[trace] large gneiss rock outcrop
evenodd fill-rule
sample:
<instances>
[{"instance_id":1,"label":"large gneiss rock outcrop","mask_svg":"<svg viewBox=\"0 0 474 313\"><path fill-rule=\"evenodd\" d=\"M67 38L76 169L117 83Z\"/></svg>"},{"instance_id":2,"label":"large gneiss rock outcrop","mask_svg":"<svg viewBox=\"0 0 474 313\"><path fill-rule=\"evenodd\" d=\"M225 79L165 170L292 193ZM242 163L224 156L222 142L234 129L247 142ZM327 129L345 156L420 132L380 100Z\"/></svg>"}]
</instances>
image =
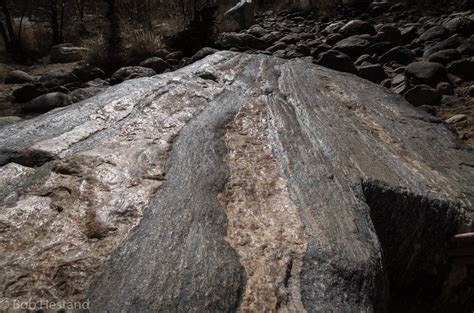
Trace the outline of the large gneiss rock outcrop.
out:
<instances>
[{"instance_id":1,"label":"large gneiss rock outcrop","mask_svg":"<svg viewBox=\"0 0 474 313\"><path fill-rule=\"evenodd\" d=\"M2 297L24 301L71 301L88 299L91 312L305 312L465 312L473 306L472 272L463 264L452 263L448 256L448 239L457 232L472 230L474 166L473 151L461 142L448 126L409 105L402 97L350 74L336 72L302 60L291 61L267 56L219 52L179 71L124 82L91 99L0 129L0 253Z\"/></svg>"}]
</instances>

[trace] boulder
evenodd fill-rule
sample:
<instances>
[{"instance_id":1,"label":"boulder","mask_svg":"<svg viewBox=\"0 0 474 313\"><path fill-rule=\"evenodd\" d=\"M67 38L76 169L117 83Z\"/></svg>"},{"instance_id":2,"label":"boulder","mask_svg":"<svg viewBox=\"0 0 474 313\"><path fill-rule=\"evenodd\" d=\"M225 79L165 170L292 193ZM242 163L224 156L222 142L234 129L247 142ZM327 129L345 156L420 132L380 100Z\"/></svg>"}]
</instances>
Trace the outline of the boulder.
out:
<instances>
[{"instance_id":1,"label":"boulder","mask_svg":"<svg viewBox=\"0 0 474 313\"><path fill-rule=\"evenodd\" d=\"M181 51L176 51L169 53L165 58L165 60L181 60L184 56L183 52Z\"/></svg>"},{"instance_id":2,"label":"boulder","mask_svg":"<svg viewBox=\"0 0 474 313\"><path fill-rule=\"evenodd\" d=\"M384 63L396 62L397 63L406 65L413 61L415 57L414 53L409 49L403 46L399 46L391 49L385 53L380 57L380 60Z\"/></svg>"},{"instance_id":3,"label":"boulder","mask_svg":"<svg viewBox=\"0 0 474 313\"><path fill-rule=\"evenodd\" d=\"M299 41L300 40L300 36L297 34L289 34L278 40L281 42L288 44L293 44Z\"/></svg>"},{"instance_id":4,"label":"boulder","mask_svg":"<svg viewBox=\"0 0 474 313\"><path fill-rule=\"evenodd\" d=\"M458 76L467 81L470 81L474 80L474 57L470 57L472 58L468 58L455 61L451 63L447 66L447 71L451 74Z\"/></svg>"},{"instance_id":5,"label":"boulder","mask_svg":"<svg viewBox=\"0 0 474 313\"><path fill-rule=\"evenodd\" d=\"M430 86L435 87L441 82L449 82L446 69L442 64L438 63L430 62L415 62L408 65L405 70L405 76L409 79L415 84L426 84Z\"/></svg>"},{"instance_id":6,"label":"boulder","mask_svg":"<svg viewBox=\"0 0 474 313\"><path fill-rule=\"evenodd\" d=\"M335 22L328 25L324 28L323 32L327 34L338 33L341 29L342 28L346 25L344 22L340 21L336 22Z\"/></svg>"},{"instance_id":7,"label":"boulder","mask_svg":"<svg viewBox=\"0 0 474 313\"><path fill-rule=\"evenodd\" d=\"M388 78L388 76L385 71L382 65L378 64L372 64L374 65L359 66L358 69L359 76L370 81L374 83L379 84L383 81Z\"/></svg>"},{"instance_id":8,"label":"boulder","mask_svg":"<svg viewBox=\"0 0 474 313\"><path fill-rule=\"evenodd\" d=\"M328 45L332 46L334 45L345 38L344 36L338 33L333 33L335 34L330 34L326 37L325 41Z\"/></svg>"},{"instance_id":9,"label":"boulder","mask_svg":"<svg viewBox=\"0 0 474 313\"><path fill-rule=\"evenodd\" d=\"M429 62L433 62L440 63L444 65L446 65L451 62L457 60L461 59L461 55L458 50L454 49L446 49L448 50L443 50L435 53L431 55L428 59Z\"/></svg>"},{"instance_id":10,"label":"boulder","mask_svg":"<svg viewBox=\"0 0 474 313\"><path fill-rule=\"evenodd\" d=\"M402 74L398 74L392 79L391 84L392 90L396 93L402 95L409 89L409 85L407 82L406 77Z\"/></svg>"},{"instance_id":11,"label":"boulder","mask_svg":"<svg viewBox=\"0 0 474 313\"><path fill-rule=\"evenodd\" d=\"M392 42L386 41L382 41L384 42L378 42L372 45L368 48L367 53L381 55L385 54L388 51L394 48L395 46Z\"/></svg>"},{"instance_id":12,"label":"boulder","mask_svg":"<svg viewBox=\"0 0 474 313\"><path fill-rule=\"evenodd\" d=\"M287 44L283 42L278 41L271 46L266 49L266 51L273 52L280 50L283 50L287 48Z\"/></svg>"},{"instance_id":13,"label":"boulder","mask_svg":"<svg viewBox=\"0 0 474 313\"><path fill-rule=\"evenodd\" d=\"M472 35L474 32L474 18L467 16L459 16L452 18L443 23L443 26L447 28L452 34L460 34L468 36Z\"/></svg>"},{"instance_id":14,"label":"boulder","mask_svg":"<svg viewBox=\"0 0 474 313\"><path fill-rule=\"evenodd\" d=\"M28 83L32 82L35 78L35 77L25 72L18 70L13 70L6 75L5 80L4 79L5 84L21 84Z\"/></svg>"},{"instance_id":15,"label":"boulder","mask_svg":"<svg viewBox=\"0 0 474 313\"><path fill-rule=\"evenodd\" d=\"M250 0L239 0L239 2L232 8L225 12L224 16L233 20L238 23L240 29L245 29L250 27L255 24L255 5L254 1Z\"/></svg>"},{"instance_id":16,"label":"boulder","mask_svg":"<svg viewBox=\"0 0 474 313\"><path fill-rule=\"evenodd\" d=\"M442 96L438 92L437 90L426 85L420 85L412 88L407 91L404 96L407 101L413 105L418 107L424 105L432 106L436 106L440 104Z\"/></svg>"},{"instance_id":17,"label":"boulder","mask_svg":"<svg viewBox=\"0 0 474 313\"><path fill-rule=\"evenodd\" d=\"M340 51L350 56L355 61L358 57L367 52L368 47L371 45L371 41L364 38L360 36L351 36L336 43L336 45L332 49Z\"/></svg>"},{"instance_id":18,"label":"boulder","mask_svg":"<svg viewBox=\"0 0 474 313\"><path fill-rule=\"evenodd\" d=\"M440 82L436 87L436 88L441 95L454 95L454 88L451 83L445 82Z\"/></svg>"},{"instance_id":19,"label":"boulder","mask_svg":"<svg viewBox=\"0 0 474 313\"><path fill-rule=\"evenodd\" d=\"M151 57L153 58L149 58L139 64L141 65L139 66L152 69L158 74L160 74L167 70L172 66L162 59L158 57Z\"/></svg>"},{"instance_id":20,"label":"boulder","mask_svg":"<svg viewBox=\"0 0 474 313\"><path fill-rule=\"evenodd\" d=\"M373 26L367 22L360 20L352 20L346 24L340 29L340 33L347 37L365 34L374 35L377 33L376 32Z\"/></svg>"},{"instance_id":21,"label":"boulder","mask_svg":"<svg viewBox=\"0 0 474 313\"><path fill-rule=\"evenodd\" d=\"M14 90L12 94L15 102L22 103L27 102L31 100L48 92L48 90L43 84L39 83L34 83L36 84L28 84L19 88Z\"/></svg>"},{"instance_id":22,"label":"boulder","mask_svg":"<svg viewBox=\"0 0 474 313\"><path fill-rule=\"evenodd\" d=\"M328 50L328 51L321 53L315 63L331 69L343 72L353 73L357 73L357 69L354 64L350 57L342 52L335 50Z\"/></svg>"},{"instance_id":23,"label":"boulder","mask_svg":"<svg viewBox=\"0 0 474 313\"><path fill-rule=\"evenodd\" d=\"M389 12L397 12L404 11L405 9L405 7L403 3L395 3L397 4L392 5L389 10Z\"/></svg>"},{"instance_id":24,"label":"boulder","mask_svg":"<svg viewBox=\"0 0 474 313\"><path fill-rule=\"evenodd\" d=\"M467 94L471 97L474 97L474 85L473 85L469 87L468 90Z\"/></svg>"},{"instance_id":25,"label":"boulder","mask_svg":"<svg viewBox=\"0 0 474 313\"><path fill-rule=\"evenodd\" d=\"M103 91L106 88L102 87L85 87L87 88L82 88L72 91L69 95L71 102L74 103L82 101L91 98L96 95Z\"/></svg>"},{"instance_id":26,"label":"boulder","mask_svg":"<svg viewBox=\"0 0 474 313\"><path fill-rule=\"evenodd\" d=\"M79 78L72 73L62 69L58 69L60 70L55 70L48 72L44 74L39 78L38 82L42 84L48 88L51 88L59 86L64 86L73 83L80 83Z\"/></svg>"},{"instance_id":27,"label":"boulder","mask_svg":"<svg viewBox=\"0 0 474 313\"><path fill-rule=\"evenodd\" d=\"M268 33L260 38L268 44L268 45L272 45L273 44L277 41L282 37L282 35L281 33L277 31L273 31L273 32Z\"/></svg>"},{"instance_id":28,"label":"boulder","mask_svg":"<svg viewBox=\"0 0 474 313\"><path fill-rule=\"evenodd\" d=\"M402 36L400 31L397 27L389 25L383 25L379 30L376 36L375 35L375 40L379 42L390 42L393 44L397 46L403 44L403 41Z\"/></svg>"},{"instance_id":29,"label":"boulder","mask_svg":"<svg viewBox=\"0 0 474 313\"><path fill-rule=\"evenodd\" d=\"M422 57L426 60L432 55L435 53L445 50L450 49L455 49L460 46L463 42L463 40L456 34L426 49Z\"/></svg>"},{"instance_id":30,"label":"boulder","mask_svg":"<svg viewBox=\"0 0 474 313\"><path fill-rule=\"evenodd\" d=\"M127 80L144 77L148 77L153 76L157 74L153 69L139 66L133 66L129 67L125 67L118 70L111 77L114 83L119 83L124 81Z\"/></svg>"},{"instance_id":31,"label":"boulder","mask_svg":"<svg viewBox=\"0 0 474 313\"><path fill-rule=\"evenodd\" d=\"M467 115L463 114L457 114L447 119L446 122L450 124L456 124L464 121L467 120Z\"/></svg>"},{"instance_id":32,"label":"boulder","mask_svg":"<svg viewBox=\"0 0 474 313\"><path fill-rule=\"evenodd\" d=\"M450 33L448 29L442 26L438 25L432 27L423 33L419 38L423 41L428 41L438 39L444 39L448 37L449 37Z\"/></svg>"},{"instance_id":33,"label":"boulder","mask_svg":"<svg viewBox=\"0 0 474 313\"><path fill-rule=\"evenodd\" d=\"M72 72L80 81L84 83L97 79L104 79L106 76L105 72L101 69L93 65L89 64L80 64L75 67Z\"/></svg>"},{"instance_id":34,"label":"boulder","mask_svg":"<svg viewBox=\"0 0 474 313\"><path fill-rule=\"evenodd\" d=\"M417 30L418 32L419 27L412 25L410 26L403 27L399 30L401 31L402 42L405 44L407 44L411 42L416 38L418 37Z\"/></svg>"},{"instance_id":35,"label":"boulder","mask_svg":"<svg viewBox=\"0 0 474 313\"><path fill-rule=\"evenodd\" d=\"M50 59L51 63L69 63L81 61L85 59L89 51L87 48L73 46L72 44L66 43L67 44L56 45L51 48Z\"/></svg>"},{"instance_id":36,"label":"boulder","mask_svg":"<svg viewBox=\"0 0 474 313\"><path fill-rule=\"evenodd\" d=\"M28 113L43 113L47 112L56 108L63 107L71 104L71 98L67 95L63 93L59 92L52 92L54 93L49 93L38 97L28 102L21 105L22 111Z\"/></svg>"},{"instance_id":37,"label":"boulder","mask_svg":"<svg viewBox=\"0 0 474 313\"><path fill-rule=\"evenodd\" d=\"M230 47L247 48L259 50L264 50L269 46L268 43L261 39L249 34L243 33L236 33L233 32L229 33L223 33L220 43L223 47L229 48Z\"/></svg>"},{"instance_id":38,"label":"boulder","mask_svg":"<svg viewBox=\"0 0 474 313\"><path fill-rule=\"evenodd\" d=\"M218 50L213 48L207 47L203 47L205 48L202 48L191 57L191 62L195 62L202 59L207 56L214 54L214 53L218 52Z\"/></svg>"},{"instance_id":39,"label":"boulder","mask_svg":"<svg viewBox=\"0 0 474 313\"><path fill-rule=\"evenodd\" d=\"M381 87L354 76L314 65L304 60L287 60L258 54L252 55L221 51L172 74L127 81L85 101L0 130L0 240L6 247L0 255L6 298L21 303L34 299L52 303L86 301L90 312L277 312L378 312L380 308L396 307L399 312L440 312L460 313L473 306L472 274L448 256L448 240L458 232L473 229L472 150L455 136L450 127ZM203 80L199 75L205 69L217 79Z\"/></svg>"},{"instance_id":40,"label":"boulder","mask_svg":"<svg viewBox=\"0 0 474 313\"><path fill-rule=\"evenodd\" d=\"M363 54L365 55L361 55L354 63L358 66L362 66L363 64L367 65L368 64L374 64L378 63L378 60L372 56L368 54Z\"/></svg>"},{"instance_id":41,"label":"boulder","mask_svg":"<svg viewBox=\"0 0 474 313\"><path fill-rule=\"evenodd\" d=\"M164 59L171 53L169 50L165 49L158 49L155 53L154 51L154 55L157 57Z\"/></svg>"}]
</instances>

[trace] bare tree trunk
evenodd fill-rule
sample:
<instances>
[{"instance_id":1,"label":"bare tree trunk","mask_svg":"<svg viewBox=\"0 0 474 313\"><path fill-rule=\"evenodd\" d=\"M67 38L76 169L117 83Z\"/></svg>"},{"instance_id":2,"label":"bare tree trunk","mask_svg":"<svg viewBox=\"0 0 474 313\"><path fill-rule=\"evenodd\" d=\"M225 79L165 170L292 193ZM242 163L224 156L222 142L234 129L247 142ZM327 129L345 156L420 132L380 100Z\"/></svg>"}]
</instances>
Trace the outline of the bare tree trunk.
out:
<instances>
[{"instance_id":1,"label":"bare tree trunk","mask_svg":"<svg viewBox=\"0 0 474 313\"><path fill-rule=\"evenodd\" d=\"M81 22L83 22L84 17L85 13L85 8L86 0L76 0L76 5L79 17Z\"/></svg>"},{"instance_id":2,"label":"bare tree trunk","mask_svg":"<svg viewBox=\"0 0 474 313\"><path fill-rule=\"evenodd\" d=\"M7 49L8 51L11 47L10 41L7 33L3 24L3 22L0 22L0 33L4 42L6 51Z\"/></svg>"},{"instance_id":3,"label":"bare tree trunk","mask_svg":"<svg viewBox=\"0 0 474 313\"><path fill-rule=\"evenodd\" d=\"M17 36L19 40L20 46L21 44L21 35L24 18L25 18L27 10L28 10L29 2L31 1L27 0L24 0L24 6L22 14L20 21L18 32L18 34Z\"/></svg>"},{"instance_id":4,"label":"bare tree trunk","mask_svg":"<svg viewBox=\"0 0 474 313\"><path fill-rule=\"evenodd\" d=\"M60 42L62 42L64 41L64 37L63 33L64 31L65 17L65 12L66 8L67 0L62 0L61 3L61 11L59 27L59 32Z\"/></svg>"},{"instance_id":5,"label":"bare tree trunk","mask_svg":"<svg viewBox=\"0 0 474 313\"><path fill-rule=\"evenodd\" d=\"M18 44L16 38L11 17L8 6L6 2L6 0L0 0L0 4L5 20L6 27L8 32L9 42L10 47L13 48L17 48Z\"/></svg>"},{"instance_id":6,"label":"bare tree trunk","mask_svg":"<svg viewBox=\"0 0 474 313\"><path fill-rule=\"evenodd\" d=\"M59 24L58 19L58 12L57 1L55 0L51 0L51 22L53 34L53 45L56 45L61 43L60 36Z\"/></svg>"},{"instance_id":7,"label":"bare tree trunk","mask_svg":"<svg viewBox=\"0 0 474 313\"><path fill-rule=\"evenodd\" d=\"M109 27L110 27L109 31L108 40L108 53L112 67L120 62L119 57L119 52L121 43L120 30L120 22L119 17L117 13L116 0L106 0L108 7L107 13L106 15L109 22Z\"/></svg>"}]
</instances>

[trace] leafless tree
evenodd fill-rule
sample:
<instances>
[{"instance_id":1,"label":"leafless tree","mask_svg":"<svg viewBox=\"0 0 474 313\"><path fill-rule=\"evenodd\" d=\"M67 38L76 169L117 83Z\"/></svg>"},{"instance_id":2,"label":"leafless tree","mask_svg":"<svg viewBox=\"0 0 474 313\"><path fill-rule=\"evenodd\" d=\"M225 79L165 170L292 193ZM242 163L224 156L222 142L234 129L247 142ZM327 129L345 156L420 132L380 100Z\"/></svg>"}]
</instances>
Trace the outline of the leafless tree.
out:
<instances>
[{"instance_id":1,"label":"leafless tree","mask_svg":"<svg viewBox=\"0 0 474 313\"><path fill-rule=\"evenodd\" d=\"M10 13L9 4L6 0L0 0L0 7L2 11L3 19L0 24L0 32L5 43L6 49L15 49L19 47L19 44L13 26L12 18Z\"/></svg>"}]
</instances>

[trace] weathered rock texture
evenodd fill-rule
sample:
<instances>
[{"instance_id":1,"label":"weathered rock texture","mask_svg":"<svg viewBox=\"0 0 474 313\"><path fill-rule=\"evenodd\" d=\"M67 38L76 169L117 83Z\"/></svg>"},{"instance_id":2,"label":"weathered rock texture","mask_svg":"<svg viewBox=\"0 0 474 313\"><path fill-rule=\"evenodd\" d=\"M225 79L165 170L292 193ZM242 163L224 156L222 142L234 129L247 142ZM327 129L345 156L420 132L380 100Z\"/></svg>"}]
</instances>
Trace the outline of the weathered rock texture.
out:
<instances>
[{"instance_id":1,"label":"weathered rock texture","mask_svg":"<svg viewBox=\"0 0 474 313\"><path fill-rule=\"evenodd\" d=\"M220 52L179 71L125 82L94 98L0 130L0 232L1 296L13 299L79 300L88 297L91 312L279 312L467 312L473 305L472 273L466 266L452 264L447 256L448 238L459 231L473 230L474 155L445 124L412 107L404 99L353 75L335 72L301 60L291 61L266 56Z\"/></svg>"}]
</instances>

